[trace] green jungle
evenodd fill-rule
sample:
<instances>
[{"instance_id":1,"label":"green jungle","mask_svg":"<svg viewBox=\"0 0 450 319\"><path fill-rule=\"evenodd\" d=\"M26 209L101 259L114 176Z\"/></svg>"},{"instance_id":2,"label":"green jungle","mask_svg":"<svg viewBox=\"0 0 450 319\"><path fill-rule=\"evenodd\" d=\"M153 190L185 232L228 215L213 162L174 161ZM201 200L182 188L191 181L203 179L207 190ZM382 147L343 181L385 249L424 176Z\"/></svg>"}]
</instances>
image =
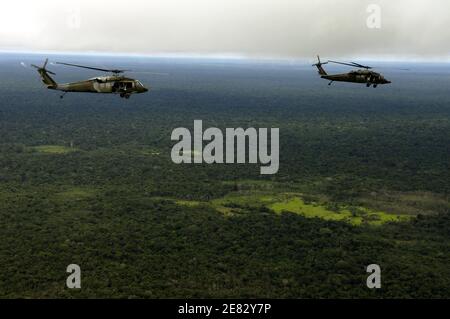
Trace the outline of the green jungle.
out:
<instances>
[{"instance_id":1,"label":"green jungle","mask_svg":"<svg viewBox=\"0 0 450 319\"><path fill-rule=\"evenodd\" d=\"M42 87L35 72L9 67L12 57L4 57L1 63L0 139L0 298L450 298L450 98L445 74L418 70L420 80L412 74L392 76L397 86L372 89L347 85L329 87L314 76L314 70L293 68L282 64L266 65L225 62L219 65L185 61L144 61L139 65L172 75L162 78L142 78L153 88L146 94L126 101L115 96L69 94L63 99ZM260 175L258 164L174 164L170 158L172 129L179 127L192 128L195 119L202 119L204 127L275 127L280 129L280 171L274 175ZM82 269L82 289L66 289L66 266L77 263ZM378 263L382 270L382 289L368 289L366 266ZM60 76L70 80L86 78L84 70ZM114 61L126 67L134 61Z\"/></svg>"}]
</instances>

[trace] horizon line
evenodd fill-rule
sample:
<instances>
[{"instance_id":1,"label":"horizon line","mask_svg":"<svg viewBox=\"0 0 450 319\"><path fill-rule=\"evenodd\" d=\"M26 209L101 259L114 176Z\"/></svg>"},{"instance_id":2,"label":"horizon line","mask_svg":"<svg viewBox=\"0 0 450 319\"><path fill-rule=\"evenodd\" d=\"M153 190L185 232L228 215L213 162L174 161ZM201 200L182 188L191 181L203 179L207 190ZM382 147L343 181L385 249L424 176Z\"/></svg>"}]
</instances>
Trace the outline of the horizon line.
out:
<instances>
[{"instance_id":1,"label":"horizon line","mask_svg":"<svg viewBox=\"0 0 450 319\"><path fill-rule=\"evenodd\" d=\"M278 62L311 61L317 57L315 56L310 58L302 57L284 57L256 56L227 53L220 54L212 53L210 54L181 52L177 53L146 53L124 52L87 51L83 52L73 51L38 50L38 51L10 49L0 49L0 54L18 54L41 55L58 55L81 56L123 57L152 58L181 59L221 60L240 61L255 61ZM419 58L407 57L389 56L385 57L363 56L349 56L345 57L338 57L339 59L352 60L372 61L404 63L441 63L443 64L450 63L450 57L437 57Z\"/></svg>"}]
</instances>

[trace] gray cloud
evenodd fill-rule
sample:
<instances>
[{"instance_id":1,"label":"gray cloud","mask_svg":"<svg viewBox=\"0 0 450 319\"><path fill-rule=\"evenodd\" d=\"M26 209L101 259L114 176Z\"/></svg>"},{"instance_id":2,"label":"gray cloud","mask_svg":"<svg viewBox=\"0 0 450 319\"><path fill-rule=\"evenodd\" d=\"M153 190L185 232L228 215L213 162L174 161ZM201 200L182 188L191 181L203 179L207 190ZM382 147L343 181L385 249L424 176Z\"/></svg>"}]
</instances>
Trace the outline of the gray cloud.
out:
<instances>
[{"instance_id":1,"label":"gray cloud","mask_svg":"<svg viewBox=\"0 0 450 319\"><path fill-rule=\"evenodd\" d=\"M293 58L310 57L320 53L325 56L378 56L408 58L449 57L450 47L450 2L446 0L246 0L79 0L68 1L52 0L16 0L2 4L0 15L0 49L73 51L84 52L88 51L149 54L167 54L233 55L259 57L288 57ZM369 29L365 23L370 14L366 12L368 4L378 4L381 8L381 29Z\"/></svg>"}]
</instances>

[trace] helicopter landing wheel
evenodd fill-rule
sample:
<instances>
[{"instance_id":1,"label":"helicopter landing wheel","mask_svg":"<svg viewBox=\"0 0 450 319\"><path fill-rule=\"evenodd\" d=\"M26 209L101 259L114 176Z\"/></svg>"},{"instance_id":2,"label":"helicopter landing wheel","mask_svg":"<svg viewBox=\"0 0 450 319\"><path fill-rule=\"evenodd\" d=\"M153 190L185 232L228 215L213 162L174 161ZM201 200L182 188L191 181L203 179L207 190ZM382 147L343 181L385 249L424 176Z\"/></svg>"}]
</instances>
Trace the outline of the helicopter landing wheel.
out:
<instances>
[{"instance_id":1,"label":"helicopter landing wheel","mask_svg":"<svg viewBox=\"0 0 450 319\"><path fill-rule=\"evenodd\" d=\"M131 98L130 97L130 94L126 94L125 97L127 99Z\"/></svg>"},{"instance_id":2,"label":"helicopter landing wheel","mask_svg":"<svg viewBox=\"0 0 450 319\"><path fill-rule=\"evenodd\" d=\"M120 97L123 98L125 97L125 93L120 93Z\"/></svg>"},{"instance_id":3,"label":"helicopter landing wheel","mask_svg":"<svg viewBox=\"0 0 450 319\"><path fill-rule=\"evenodd\" d=\"M377 88L377 84L375 84L374 83L373 88Z\"/></svg>"}]
</instances>

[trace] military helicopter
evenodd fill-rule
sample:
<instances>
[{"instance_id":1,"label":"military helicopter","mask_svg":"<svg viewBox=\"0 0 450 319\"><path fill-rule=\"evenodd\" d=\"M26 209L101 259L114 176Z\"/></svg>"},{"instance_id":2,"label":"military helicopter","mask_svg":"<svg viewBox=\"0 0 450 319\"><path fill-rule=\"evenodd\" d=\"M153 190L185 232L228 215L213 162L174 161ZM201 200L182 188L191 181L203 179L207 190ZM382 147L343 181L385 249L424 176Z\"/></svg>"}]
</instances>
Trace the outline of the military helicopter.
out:
<instances>
[{"instance_id":1,"label":"military helicopter","mask_svg":"<svg viewBox=\"0 0 450 319\"><path fill-rule=\"evenodd\" d=\"M318 63L312 65L316 66L321 77L322 78L331 81L327 84L330 85L334 82L344 82L359 83L366 84L367 87L373 86L374 89L379 85L392 83L386 79L379 73L371 71L372 67L359 64L354 62L346 63L342 62L334 61L321 62L320 57L318 56ZM337 74L329 75L321 66L328 63L332 63L355 67L361 68L361 69L352 71L342 74Z\"/></svg>"},{"instance_id":2,"label":"military helicopter","mask_svg":"<svg viewBox=\"0 0 450 319\"><path fill-rule=\"evenodd\" d=\"M66 93L71 92L103 93L108 93L119 94L121 98L130 98L131 94L144 93L148 91L140 81L119 75L130 70L110 69L104 69L79 65L66 63L57 62L54 64L57 64L105 72L112 73L112 75L106 76L101 76L82 81L70 83L59 84L53 80L49 74L54 75L56 74L46 69L48 62L48 58L42 67L31 64L32 67L36 68L41 77L42 81L46 85L48 89L62 91L63 93L59 98L63 98Z\"/></svg>"}]
</instances>

